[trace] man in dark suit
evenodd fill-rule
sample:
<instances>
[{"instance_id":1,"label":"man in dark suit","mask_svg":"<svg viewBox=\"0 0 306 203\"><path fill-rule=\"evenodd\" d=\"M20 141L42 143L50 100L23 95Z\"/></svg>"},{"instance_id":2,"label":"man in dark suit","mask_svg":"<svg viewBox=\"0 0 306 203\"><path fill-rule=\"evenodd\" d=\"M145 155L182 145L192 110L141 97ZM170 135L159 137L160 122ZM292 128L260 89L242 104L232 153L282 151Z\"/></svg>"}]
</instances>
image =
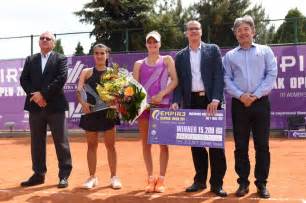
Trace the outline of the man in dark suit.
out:
<instances>
[{"instance_id":1,"label":"man in dark suit","mask_svg":"<svg viewBox=\"0 0 306 203\"><path fill-rule=\"evenodd\" d=\"M64 188L68 186L68 178L72 169L71 157L68 139L65 133L65 111L68 110L68 105L63 91L63 87L67 78L67 61L66 57L52 51L55 45L55 36L49 32L45 32L40 35L39 44L41 52L27 58L25 62L23 70L21 74L20 81L22 87L26 93L26 97L24 109L29 111L29 120L31 135L31 146L32 168L34 173L27 181L20 183L23 187L36 185L44 183L45 178L45 174L47 170L46 165L46 141L47 125L49 125L53 138L57 154L59 170L59 181L58 188Z\"/></svg>"},{"instance_id":2,"label":"man in dark suit","mask_svg":"<svg viewBox=\"0 0 306 203\"><path fill-rule=\"evenodd\" d=\"M221 103L223 99L223 90L224 86L223 77L223 69L221 55L217 45L203 43L201 40L202 32L201 24L197 21L193 20L187 23L186 28L186 35L188 39L189 45L177 53L175 61L176 70L178 75L179 83L173 94L173 100L172 109L178 109L180 104L182 108L191 109L207 109L208 114L214 114L218 108L221 108ZM210 179L211 191L217 195L223 197L227 196L227 193L222 189L224 175L226 170L226 161L224 151L223 149L211 148L209 150L209 157L211 168L211 175ZM191 147L193 161L196 173L194 177L194 183L186 189L186 192L193 192L207 188L206 187L206 183L208 168L208 154L205 148L197 147Z\"/></svg>"}]
</instances>

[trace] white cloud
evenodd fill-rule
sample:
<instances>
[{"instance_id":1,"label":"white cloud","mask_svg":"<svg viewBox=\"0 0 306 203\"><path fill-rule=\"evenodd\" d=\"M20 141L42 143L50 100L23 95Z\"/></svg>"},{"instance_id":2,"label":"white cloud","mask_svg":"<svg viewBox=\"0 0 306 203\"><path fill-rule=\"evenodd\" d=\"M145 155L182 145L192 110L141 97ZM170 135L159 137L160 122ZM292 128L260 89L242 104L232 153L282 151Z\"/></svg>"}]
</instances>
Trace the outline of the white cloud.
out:
<instances>
[{"instance_id":1,"label":"white cloud","mask_svg":"<svg viewBox=\"0 0 306 203\"><path fill-rule=\"evenodd\" d=\"M305 17L306 13L306 1L304 0L252 0L253 4L257 3L262 4L262 5L265 9L267 15L268 14L270 19L281 19L285 18L285 16L290 9L298 8L303 14Z\"/></svg>"},{"instance_id":2,"label":"white cloud","mask_svg":"<svg viewBox=\"0 0 306 203\"><path fill-rule=\"evenodd\" d=\"M85 31L91 31L94 26L80 23L78 17L73 14L73 12L82 9L84 4L89 0L67 0L63 1L59 0L29 0L25 1L19 0L1 1L1 6L0 19L4 19L0 21L0 37L25 36L36 35L48 30L55 33L61 33ZM0 59L13 58L23 58L30 54L30 38L19 39L0 40ZM69 55L73 53L78 41L80 41L86 51L88 51L91 43L95 38L89 38L89 34L82 34L78 35L58 36L61 38L65 53ZM39 50L37 38L34 38L34 52L38 52Z\"/></svg>"}]
</instances>

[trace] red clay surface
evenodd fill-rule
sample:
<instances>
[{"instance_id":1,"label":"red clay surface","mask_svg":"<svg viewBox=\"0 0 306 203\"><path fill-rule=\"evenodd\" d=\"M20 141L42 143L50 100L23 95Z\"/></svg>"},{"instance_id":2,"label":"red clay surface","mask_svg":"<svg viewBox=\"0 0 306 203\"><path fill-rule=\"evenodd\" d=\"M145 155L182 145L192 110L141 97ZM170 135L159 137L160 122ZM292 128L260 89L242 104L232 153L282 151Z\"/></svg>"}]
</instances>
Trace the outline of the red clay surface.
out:
<instances>
[{"instance_id":1,"label":"red clay surface","mask_svg":"<svg viewBox=\"0 0 306 203\"><path fill-rule=\"evenodd\" d=\"M73 162L73 170L69 180L69 187L65 189L57 189L56 185L58 181L57 174L58 173L56 156L52 139L48 138L47 153L47 162L48 170L45 184L29 188L22 188L19 186L21 181L25 180L32 174L31 166L29 137L15 138L0 138L0 202L7 202L52 203L81 203L89 202L93 203L102 202L130 203L139 202L162 202L179 203L183 202L196 203L204 202L207 203L233 203L237 202L256 203L262 202L293 203L306 203L306 140L289 140L285 138L272 138L270 142L271 156L271 167L268 185L271 194L271 198L267 200L257 198L256 192L256 188L253 183L254 179L252 169L250 178L251 182L249 194L242 198L236 198L234 193L237 188L233 154L234 143L232 138L227 138L226 145L226 153L228 169L224 181L224 188L230 195L226 198L220 198L215 196L207 189L202 192L192 194L184 192L186 186L188 186L192 183L194 172L192 161L190 148L186 147L170 146L170 157L166 180L167 191L162 194L145 194L143 190L145 183L146 176L144 164L142 157L141 146L140 140L131 138L119 138L116 144L118 156L118 175L121 179L123 184L123 189L119 190L112 190L109 186L109 171L106 157L106 153L102 137L99 145L98 156L97 176L99 177L99 185L90 191L79 188L88 176L86 157L86 143L83 136L70 138L71 147ZM153 146L155 175L159 172L158 164L159 151L158 146ZM252 168L254 170L254 156L253 143L250 143L250 157Z\"/></svg>"}]
</instances>

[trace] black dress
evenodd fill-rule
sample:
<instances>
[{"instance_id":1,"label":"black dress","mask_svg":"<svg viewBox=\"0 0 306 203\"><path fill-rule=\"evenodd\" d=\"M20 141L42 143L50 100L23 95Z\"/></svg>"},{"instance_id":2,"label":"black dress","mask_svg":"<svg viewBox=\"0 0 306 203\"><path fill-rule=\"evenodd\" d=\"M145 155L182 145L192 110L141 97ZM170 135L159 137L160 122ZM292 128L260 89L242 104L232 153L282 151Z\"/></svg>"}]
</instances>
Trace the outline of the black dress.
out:
<instances>
[{"instance_id":1,"label":"black dress","mask_svg":"<svg viewBox=\"0 0 306 203\"><path fill-rule=\"evenodd\" d=\"M117 124L119 124L118 119L114 120L110 119L107 119L106 116L108 109L104 110L82 115L80 119L79 127L87 131L104 131L108 130L112 128ZM89 85L96 91L96 87L98 82L100 81L101 75L102 75L104 71L99 71L95 68L93 68L93 73L91 77L87 79L85 83ZM95 98L91 95L87 93L87 102L94 105L95 103Z\"/></svg>"}]
</instances>

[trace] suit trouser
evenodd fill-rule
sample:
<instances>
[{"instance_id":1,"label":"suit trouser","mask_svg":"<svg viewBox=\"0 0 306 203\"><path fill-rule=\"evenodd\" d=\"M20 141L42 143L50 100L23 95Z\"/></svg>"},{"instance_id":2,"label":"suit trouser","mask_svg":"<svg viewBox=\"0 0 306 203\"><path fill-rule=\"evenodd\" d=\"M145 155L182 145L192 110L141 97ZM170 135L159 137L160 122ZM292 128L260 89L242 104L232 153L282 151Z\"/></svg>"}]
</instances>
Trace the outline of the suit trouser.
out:
<instances>
[{"instance_id":1,"label":"suit trouser","mask_svg":"<svg viewBox=\"0 0 306 203\"><path fill-rule=\"evenodd\" d=\"M46 161L46 145L47 123L49 126L52 134L57 156L58 162L59 172L58 177L60 178L69 177L72 169L72 164L70 150L67 135L65 132L65 112L53 113L47 113L44 109L40 112L29 112L29 120L31 135L31 145L32 167L33 171L37 174L43 175L47 172Z\"/></svg>"},{"instance_id":2,"label":"suit trouser","mask_svg":"<svg viewBox=\"0 0 306 203\"><path fill-rule=\"evenodd\" d=\"M258 187L258 185L266 184L269 171L270 163L269 140L270 116L270 105L268 97L264 96L253 103L250 107L245 107L238 99L232 98L232 113L233 129L235 144L235 170L239 177L237 181L240 184L244 184L249 185L248 177L250 173L250 165L248 153L250 132L252 132L256 154L255 175L256 180L255 183Z\"/></svg>"},{"instance_id":3,"label":"suit trouser","mask_svg":"<svg viewBox=\"0 0 306 203\"><path fill-rule=\"evenodd\" d=\"M223 184L223 180L226 170L226 161L225 156L224 149L214 148L209 148L209 158L211 169L210 185L213 187L221 187ZM191 147L193 161L196 173L194 177L194 182L197 182L206 186L207 175L208 171L208 153L206 148L200 147ZM206 96L198 96L192 93L191 100L191 109L206 109L209 102Z\"/></svg>"}]
</instances>

